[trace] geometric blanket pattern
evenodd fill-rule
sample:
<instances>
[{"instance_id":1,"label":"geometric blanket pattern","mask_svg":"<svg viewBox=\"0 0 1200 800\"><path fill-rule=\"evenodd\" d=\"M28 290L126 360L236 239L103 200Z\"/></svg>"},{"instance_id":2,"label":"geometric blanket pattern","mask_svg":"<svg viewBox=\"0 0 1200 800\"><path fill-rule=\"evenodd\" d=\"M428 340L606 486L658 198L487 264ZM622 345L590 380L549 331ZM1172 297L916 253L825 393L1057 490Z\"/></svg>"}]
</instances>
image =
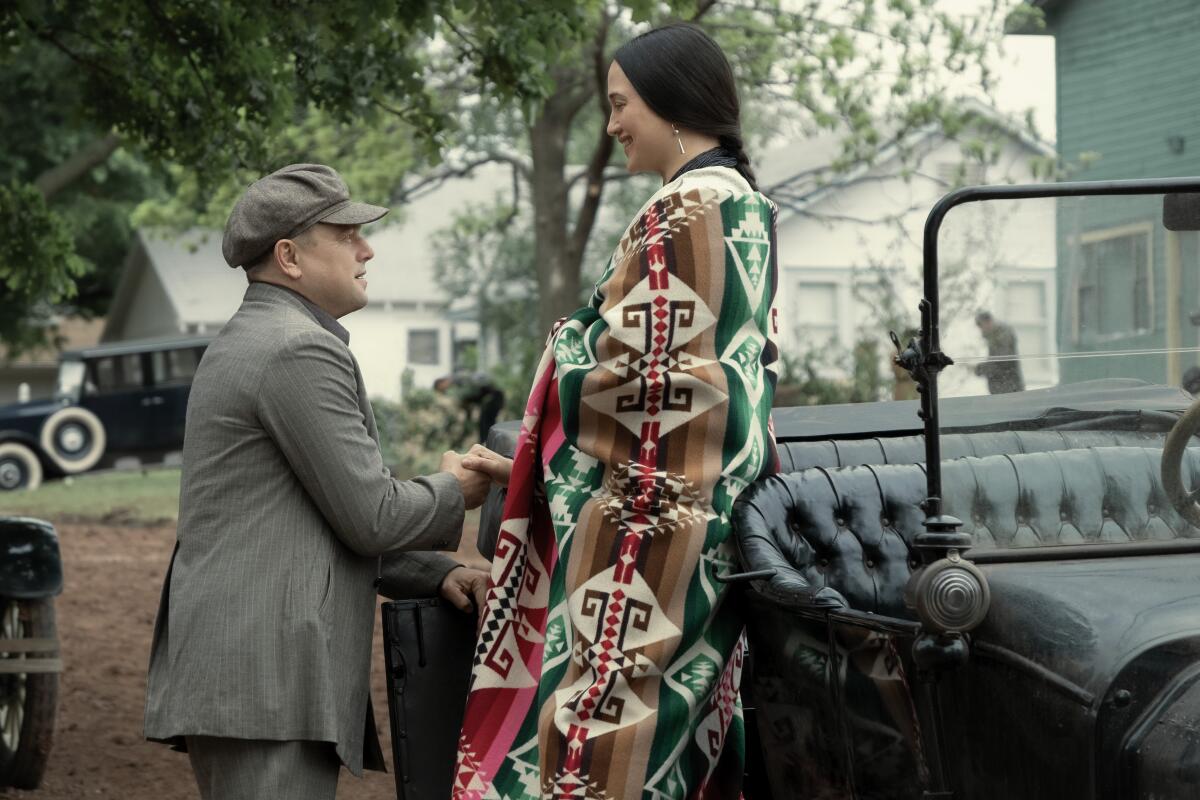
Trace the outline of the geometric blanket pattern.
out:
<instances>
[{"instance_id":1,"label":"geometric blanket pattern","mask_svg":"<svg viewBox=\"0 0 1200 800\"><path fill-rule=\"evenodd\" d=\"M717 576L737 570L729 515L737 495L754 480L778 469L769 415L777 372L775 208L763 195L698 188L656 196L622 238L588 306L560 322L547 343L524 416L478 639L452 794L458 800L537 798L727 798L739 796L745 744L738 690L744 647L742 624Z\"/></svg>"}]
</instances>

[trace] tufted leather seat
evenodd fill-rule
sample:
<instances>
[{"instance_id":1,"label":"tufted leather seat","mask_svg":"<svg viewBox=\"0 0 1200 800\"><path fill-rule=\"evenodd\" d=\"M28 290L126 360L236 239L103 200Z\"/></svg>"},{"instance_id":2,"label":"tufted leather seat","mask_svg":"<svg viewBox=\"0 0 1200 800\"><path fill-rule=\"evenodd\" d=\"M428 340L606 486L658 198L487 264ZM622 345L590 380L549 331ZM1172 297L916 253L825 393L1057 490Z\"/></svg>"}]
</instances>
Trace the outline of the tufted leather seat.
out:
<instances>
[{"instance_id":1,"label":"tufted leather seat","mask_svg":"<svg viewBox=\"0 0 1200 800\"><path fill-rule=\"evenodd\" d=\"M753 485L740 497L734 511L734 527L746 570L777 569L772 580L756 582L756 592L782 606L800 603L847 607L896 617L914 618L903 602L903 589L918 561L911 542L924 529L921 505L926 493L924 465L911 463L862 465L783 472ZM943 509L964 522L963 530L974 535L977 549L1200 537L1200 531L1182 519L1167 501L1160 479L1161 448L1111 445L950 459L943 462ZM1190 448L1185 456L1184 478L1192 486L1200 475L1200 448Z\"/></svg>"},{"instance_id":2,"label":"tufted leather seat","mask_svg":"<svg viewBox=\"0 0 1200 800\"><path fill-rule=\"evenodd\" d=\"M1166 434L1120 430L1009 430L965 433L943 433L940 439L943 459L977 456L1053 451L1106 446L1142 446L1161 447ZM870 464L916 464L924 461L924 440L922 435L844 440L793 441L781 443L779 449L783 472L791 472L812 467L831 467Z\"/></svg>"}]
</instances>

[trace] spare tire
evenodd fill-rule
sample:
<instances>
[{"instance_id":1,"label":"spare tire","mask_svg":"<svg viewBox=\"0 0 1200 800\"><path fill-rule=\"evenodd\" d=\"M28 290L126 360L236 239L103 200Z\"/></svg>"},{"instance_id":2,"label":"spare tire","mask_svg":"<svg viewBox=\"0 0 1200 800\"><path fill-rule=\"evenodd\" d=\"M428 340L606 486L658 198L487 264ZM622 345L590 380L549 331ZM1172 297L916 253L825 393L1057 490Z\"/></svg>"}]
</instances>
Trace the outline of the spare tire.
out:
<instances>
[{"instance_id":1,"label":"spare tire","mask_svg":"<svg viewBox=\"0 0 1200 800\"><path fill-rule=\"evenodd\" d=\"M41 483L43 475L42 465L36 453L25 445L14 441L0 442L0 492L37 488Z\"/></svg>"},{"instance_id":2,"label":"spare tire","mask_svg":"<svg viewBox=\"0 0 1200 800\"><path fill-rule=\"evenodd\" d=\"M87 409L76 406L67 406L49 416L42 425L40 440L42 449L54 464L66 474L83 472L93 467L103 455L106 444L106 433L103 425L97 416Z\"/></svg>"}]
</instances>

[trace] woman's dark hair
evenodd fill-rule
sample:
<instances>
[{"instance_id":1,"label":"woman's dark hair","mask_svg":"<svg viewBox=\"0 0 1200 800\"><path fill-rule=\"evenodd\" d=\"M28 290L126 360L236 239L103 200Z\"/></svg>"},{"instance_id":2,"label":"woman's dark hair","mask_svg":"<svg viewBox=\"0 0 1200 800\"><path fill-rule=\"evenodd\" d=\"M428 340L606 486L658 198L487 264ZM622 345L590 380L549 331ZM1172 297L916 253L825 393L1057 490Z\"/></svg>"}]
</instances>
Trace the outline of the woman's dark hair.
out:
<instances>
[{"instance_id":1,"label":"woman's dark hair","mask_svg":"<svg viewBox=\"0 0 1200 800\"><path fill-rule=\"evenodd\" d=\"M695 24L675 23L651 30L636 37L618 48L613 57L644 102L658 116L677 126L715 137L721 146L737 158L737 169L756 191L757 183L744 149L740 121L740 106L731 66L720 47Z\"/></svg>"}]
</instances>

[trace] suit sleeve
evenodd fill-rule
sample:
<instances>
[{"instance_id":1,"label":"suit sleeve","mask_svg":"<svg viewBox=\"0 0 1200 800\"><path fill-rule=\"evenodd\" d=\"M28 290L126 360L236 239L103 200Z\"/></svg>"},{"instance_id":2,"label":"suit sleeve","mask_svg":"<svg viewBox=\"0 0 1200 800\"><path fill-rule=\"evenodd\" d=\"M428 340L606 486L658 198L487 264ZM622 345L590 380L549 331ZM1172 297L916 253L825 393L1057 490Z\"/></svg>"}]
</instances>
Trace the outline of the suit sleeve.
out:
<instances>
[{"instance_id":1,"label":"suit sleeve","mask_svg":"<svg viewBox=\"0 0 1200 800\"><path fill-rule=\"evenodd\" d=\"M456 477L445 472L404 481L395 480L385 467L376 441L370 436L358 402L357 385L352 358L340 343L323 331L293 336L264 368L258 399L259 420L280 449L293 471L340 540L359 555L376 556L391 551L455 549L461 534L464 510L463 499Z\"/></svg>"},{"instance_id":2,"label":"suit sleeve","mask_svg":"<svg viewBox=\"0 0 1200 800\"><path fill-rule=\"evenodd\" d=\"M410 553L393 553L384 556L381 563L379 594L392 599L420 598L437 596L445 576L460 564L445 554L434 552L412 552Z\"/></svg>"}]
</instances>

